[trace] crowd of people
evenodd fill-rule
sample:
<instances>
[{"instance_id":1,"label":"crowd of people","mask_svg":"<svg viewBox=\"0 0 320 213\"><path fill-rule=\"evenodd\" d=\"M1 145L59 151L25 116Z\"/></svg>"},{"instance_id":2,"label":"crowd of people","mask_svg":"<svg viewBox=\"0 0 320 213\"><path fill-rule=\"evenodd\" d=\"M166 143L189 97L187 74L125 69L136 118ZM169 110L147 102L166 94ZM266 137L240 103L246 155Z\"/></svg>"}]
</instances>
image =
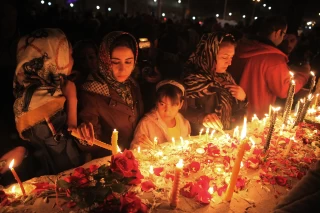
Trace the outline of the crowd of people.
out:
<instances>
[{"instance_id":1,"label":"crowd of people","mask_svg":"<svg viewBox=\"0 0 320 213\"><path fill-rule=\"evenodd\" d=\"M269 111L269 106L276 103L283 104L281 99L286 98L291 78L289 70L294 71L297 96L304 96L311 68L318 74L320 68L317 64L320 32L318 28L308 35L298 35L297 30L290 29L284 17L278 16L261 17L247 28L220 26L214 18L207 18L201 26L197 23L186 20L176 23L171 20L159 20L147 15L139 15L135 17L102 17L89 15L84 18L82 23L73 27L73 31L52 20L46 25L42 23L22 32L16 23L14 29L2 35L1 55L7 54L1 66L6 74L5 91L15 94L2 107L4 121L1 125L1 133L4 139L1 144L0 160L8 162L14 158L23 180L40 175L56 174L65 170L79 166L90 160L110 155L110 151L92 145L95 138L109 143L113 129L119 130L118 144L122 150L139 147L151 148L155 136L160 143L198 134L201 128L208 127L219 131L232 129L242 121L244 115L250 117L255 113L259 118ZM1 178L0 183L5 186L13 181L7 165L0 168ZM6 5L7 9L16 10L12 6ZM72 133L76 133L80 138L73 137ZM140 46L143 40L147 46Z\"/></svg>"}]
</instances>

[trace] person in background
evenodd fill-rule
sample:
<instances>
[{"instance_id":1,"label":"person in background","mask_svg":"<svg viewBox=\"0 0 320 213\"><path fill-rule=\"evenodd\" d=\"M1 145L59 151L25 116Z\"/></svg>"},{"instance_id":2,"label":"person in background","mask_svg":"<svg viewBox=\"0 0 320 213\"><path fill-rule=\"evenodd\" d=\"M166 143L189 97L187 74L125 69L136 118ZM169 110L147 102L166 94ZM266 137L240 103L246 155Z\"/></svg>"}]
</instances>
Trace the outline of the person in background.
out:
<instances>
[{"instance_id":1,"label":"person in background","mask_svg":"<svg viewBox=\"0 0 320 213\"><path fill-rule=\"evenodd\" d=\"M98 64L98 48L95 43L91 40L83 40L79 41L74 45L73 52L74 63L72 75L73 79L72 80L74 81L78 88L83 84L90 73L95 72L99 69Z\"/></svg>"},{"instance_id":2,"label":"person in background","mask_svg":"<svg viewBox=\"0 0 320 213\"><path fill-rule=\"evenodd\" d=\"M77 127L77 97L75 84L71 81L67 80L67 76L70 75L73 64L72 52L72 48L65 35L61 30L57 29L46 28L37 30L19 40L17 51L17 65L14 80L14 93L15 97L14 108L16 127L19 134L22 139L30 141L32 145L36 150L34 154L43 167L43 175L48 174L56 174L62 171L79 166L82 162L80 153L73 137L68 134L67 129Z\"/></svg>"},{"instance_id":3,"label":"person in background","mask_svg":"<svg viewBox=\"0 0 320 213\"><path fill-rule=\"evenodd\" d=\"M186 118L190 121L193 134L197 134L203 126L220 130L223 129L232 129L232 123L236 123L235 121L242 120L242 117L245 112L246 102L246 95L242 88L235 83L231 75L225 71L229 65L230 65L235 51L236 43L232 35L223 33L213 33L203 35L197 47L197 49L190 57L185 66L185 71L184 82L186 86L187 106L187 110L182 112Z\"/></svg>"},{"instance_id":4,"label":"person in background","mask_svg":"<svg viewBox=\"0 0 320 213\"><path fill-rule=\"evenodd\" d=\"M287 97L287 95L290 83L290 76L287 64L288 62L288 56L278 49L277 46L282 42L287 30L287 24L285 19L280 16L271 16L265 18L262 20L256 36L252 36L252 38L239 41L237 47L234 59L232 64L228 70L233 75L240 76L240 85L246 93L249 104L248 105L248 116L250 119L254 113L261 119L269 111L269 106L274 104L276 100L276 97L283 98ZM309 72L295 72L296 92L300 90L307 81L309 76Z\"/></svg>"},{"instance_id":5,"label":"person in background","mask_svg":"<svg viewBox=\"0 0 320 213\"><path fill-rule=\"evenodd\" d=\"M140 90L138 84L130 76L136 65L138 54L138 47L135 38L129 33L118 31L114 31L105 36L100 46L99 53L99 68L97 72L90 73L85 83L83 84L79 93L79 118L81 125L76 129L71 130L77 132L81 137L87 141L89 145L92 144L94 137L106 143L110 142L112 133L115 129L119 132L118 137L118 144L121 150L129 149L133 136L134 131L139 120L143 113L143 105ZM83 150L91 154L93 158L98 158L110 155L110 151L104 149L96 146L82 146Z\"/></svg>"},{"instance_id":6,"label":"person in background","mask_svg":"<svg viewBox=\"0 0 320 213\"><path fill-rule=\"evenodd\" d=\"M156 89L156 107L150 112L143 117L137 126L134 135L134 139L131 144L131 149L137 148L139 146L142 148L152 148L153 146L154 138L157 137L157 142L160 143L171 141L173 137L176 141L180 140L180 137L186 138L190 134L191 130L190 126L189 121L184 118L182 114L179 113L179 111L182 107L184 102L185 92L184 86L176 81L172 80L163 80L157 84Z\"/></svg>"}]
</instances>

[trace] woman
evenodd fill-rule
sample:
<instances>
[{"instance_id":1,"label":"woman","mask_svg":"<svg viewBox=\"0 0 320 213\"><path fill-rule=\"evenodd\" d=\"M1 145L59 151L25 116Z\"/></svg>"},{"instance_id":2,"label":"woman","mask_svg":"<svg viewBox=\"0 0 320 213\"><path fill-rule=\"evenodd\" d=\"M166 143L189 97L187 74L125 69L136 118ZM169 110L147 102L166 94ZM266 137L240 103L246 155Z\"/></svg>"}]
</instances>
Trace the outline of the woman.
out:
<instances>
[{"instance_id":1,"label":"woman","mask_svg":"<svg viewBox=\"0 0 320 213\"><path fill-rule=\"evenodd\" d=\"M15 96L14 109L16 127L21 138L30 141L37 150L35 154L38 159L43 165L43 174L54 174L81 165L80 156L76 144L71 136L67 135L67 128L75 128L77 124L77 105L76 88L73 82L65 78L70 74L73 65L72 52L72 48L65 35L60 29L40 29L21 39L18 44L17 55L17 64L14 81L14 92Z\"/></svg>"},{"instance_id":2,"label":"woman","mask_svg":"<svg viewBox=\"0 0 320 213\"><path fill-rule=\"evenodd\" d=\"M189 121L186 120L179 112L183 105L184 101L185 93L185 89L183 85L173 80L165 80L158 83L156 87L156 107L141 120L138 125L135 131L134 139L131 145L131 149L137 148L139 146L142 148L152 148L154 138L157 137L158 143L169 142L173 137L176 140L180 140L180 137L186 138L191 132Z\"/></svg>"},{"instance_id":3,"label":"woman","mask_svg":"<svg viewBox=\"0 0 320 213\"><path fill-rule=\"evenodd\" d=\"M121 150L129 149L133 136L133 132L140 117L143 113L143 106L139 88L135 81L130 76L136 64L138 49L137 43L134 37L128 32L112 32L105 36L100 46L99 55L99 71L89 75L87 80L83 85L79 95L79 100L80 108L79 119L83 122L77 130L79 134L91 144L94 137L109 144L113 130L117 129L119 133L118 140L118 144ZM92 154L92 158L99 158L110 154L110 152L96 146L88 146L83 148ZM91 127L90 122L93 127L93 132Z\"/></svg>"},{"instance_id":4,"label":"woman","mask_svg":"<svg viewBox=\"0 0 320 213\"><path fill-rule=\"evenodd\" d=\"M198 45L196 50L189 58L186 64L184 72L185 74L184 81L186 88L188 107L184 115L190 121L193 133L198 133L202 126L220 130L223 129L231 129L233 121L235 115L244 113L245 100L246 96L242 88L236 85L231 75L226 72L227 67L231 64L232 58L235 52L236 43L232 35L220 33L215 34L212 33L203 35Z\"/></svg>"}]
</instances>

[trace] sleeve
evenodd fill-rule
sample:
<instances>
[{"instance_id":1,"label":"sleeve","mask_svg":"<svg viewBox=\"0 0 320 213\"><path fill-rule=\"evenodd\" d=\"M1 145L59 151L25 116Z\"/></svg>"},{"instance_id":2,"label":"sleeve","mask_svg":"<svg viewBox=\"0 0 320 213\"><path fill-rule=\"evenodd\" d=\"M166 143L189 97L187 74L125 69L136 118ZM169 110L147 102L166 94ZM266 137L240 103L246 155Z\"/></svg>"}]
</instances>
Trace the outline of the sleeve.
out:
<instances>
[{"instance_id":1,"label":"sleeve","mask_svg":"<svg viewBox=\"0 0 320 213\"><path fill-rule=\"evenodd\" d=\"M91 122L93 126L94 130L95 136L97 139L101 139L100 137L102 133L101 132L101 125L99 121L99 113L98 108L99 110L98 101L96 100L96 96L85 91L81 91L79 95L79 101L78 99L79 105L79 121L82 122L87 122L85 123Z\"/></svg>"},{"instance_id":2,"label":"sleeve","mask_svg":"<svg viewBox=\"0 0 320 213\"><path fill-rule=\"evenodd\" d=\"M134 135L133 142L132 140L130 149L136 149L139 145L141 146L138 140L140 136L144 134L145 135L150 139L150 134L148 128L147 122L145 118L143 118L138 124L135 130ZM143 148L148 148L146 147L140 147Z\"/></svg>"}]
</instances>

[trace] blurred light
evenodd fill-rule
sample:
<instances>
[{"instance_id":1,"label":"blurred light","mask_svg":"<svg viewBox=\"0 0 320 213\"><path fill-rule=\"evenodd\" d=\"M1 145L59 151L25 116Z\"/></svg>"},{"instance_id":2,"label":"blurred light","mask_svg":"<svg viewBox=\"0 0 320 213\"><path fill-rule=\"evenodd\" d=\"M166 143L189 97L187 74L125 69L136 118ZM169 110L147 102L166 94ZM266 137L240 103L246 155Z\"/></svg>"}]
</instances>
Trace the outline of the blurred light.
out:
<instances>
[{"instance_id":1,"label":"blurred light","mask_svg":"<svg viewBox=\"0 0 320 213\"><path fill-rule=\"evenodd\" d=\"M97 7L96 5L96 9L99 10L100 8L99 4Z\"/></svg>"},{"instance_id":2,"label":"blurred light","mask_svg":"<svg viewBox=\"0 0 320 213\"><path fill-rule=\"evenodd\" d=\"M216 14L216 17L219 17L219 14Z\"/></svg>"},{"instance_id":3,"label":"blurred light","mask_svg":"<svg viewBox=\"0 0 320 213\"><path fill-rule=\"evenodd\" d=\"M108 11L110 12L112 10L111 7L108 7Z\"/></svg>"},{"instance_id":4,"label":"blurred light","mask_svg":"<svg viewBox=\"0 0 320 213\"><path fill-rule=\"evenodd\" d=\"M154 2L157 2L157 0L154 0Z\"/></svg>"},{"instance_id":5,"label":"blurred light","mask_svg":"<svg viewBox=\"0 0 320 213\"><path fill-rule=\"evenodd\" d=\"M201 25L202 27L203 23L202 21L201 21L199 21L199 25Z\"/></svg>"},{"instance_id":6,"label":"blurred light","mask_svg":"<svg viewBox=\"0 0 320 213\"><path fill-rule=\"evenodd\" d=\"M51 2L48 2L48 5L51 6Z\"/></svg>"},{"instance_id":7,"label":"blurred light","mask_svg":"<svg viewBox=\"0 0 320 213\"><path fill-rule=\"evenodd\" d=\"M165 15L165 13L162 13L163 18Z\"/></svg>"},{"instance_id":8,"label":"blurred light","mask_svg":"<svg viewBox=\"0 0 320 213\"><path fill-rule=\"evenodd\" d=\"M266 7L266 4L263 4L263 7Z\"/></svg>"},{"instance_id":9,"label":"blurred light","mask_svg":"<svg viewBox=\"0 0 320 213\"><path fill-rule=\"evenodd\" d=\"M310 21L306 23L308 24L306 25L311 25L313 23Z\"/></svg>"},{"instance_id":10,"label":"blurred light","mask_svg":"<svg viewBox=\"0 0 320 213\"><path fill-rule=\"evenodd\" d=\"M178 0L179 5L181 2L181 0Z\"/></svg>"},{"instance_id":11,"label":"blurred light","mask_svg":"<svg viewBox=\"0 0 320 213\"><path fill-rule=\"evenodd\" d=\"M246 15L241 16L244 18L246 18Z\"/></svg>"},{"instance_id":12,"label":"blurred light","mask_svg":"<svg viewBox=\"0 0 320 213\"><path fill-rule=\"evenodd\" d=\"M74 4L72 3L70 3L70 7L74 7Z\"/></svg>"},{"instance_id":13,"label":"blurred light","mask_svg":"<svg viewBox=\"0 0 320 213\"><path fill-rule=\"evenodd\" d=\"M197 18L194 16L191 18L194 20Z\"/></svg>"},{"instance_id":14,"label":"blurred light","mask_svg":"<svg viewBox=\"0 0 320 213\"><path fill-rule=\"evenodd\" d=\"M309 26L309 30L310 29L313 27Z\"/></svg>"},{"instance_id":15,"label":"blurred light","mask_svg":"<svg viewBox=\"0 0 320 213\"><path fill-rule=\"evenodd\" d=\"M229 16L232 16L232 13L229 13Z\"/></svg>"},{"instance_id":16,"label":"blurred light","mask_svg":"<svg viewBox=\"0 0 320 213\"><path fill-rule=\"evenodd\" d=\"M320 17L320 12L319 15Z\"/></svg>"},{"instance_id":17,"label":"blurred light","mask_svg":"<svg viewBox=\"0 0 320 213\"><path fill-rule=\"evenodd\" d=\"M255 21L258 17L254 17Z\"/></svg>"},{"instance_id":18,"label":"blurred light","mask_svg":"<svg viewBox=\"0 0 320 213\"><path fill-rule=\"evenodd\" d=\"M46 3L42 0L41 3L42 4ZM319 15L320 15L320 14L319 13Z\"/></svg>"},{"instance_id":19,"label":"blurred light","mask_svg":"<svg viewBox=\"0 0 320 213\"><path fill-rule=\"evenodd\" d=\"M271 7L268 7L269 10L271 10Z\"/></svg>"}]
</instances>

